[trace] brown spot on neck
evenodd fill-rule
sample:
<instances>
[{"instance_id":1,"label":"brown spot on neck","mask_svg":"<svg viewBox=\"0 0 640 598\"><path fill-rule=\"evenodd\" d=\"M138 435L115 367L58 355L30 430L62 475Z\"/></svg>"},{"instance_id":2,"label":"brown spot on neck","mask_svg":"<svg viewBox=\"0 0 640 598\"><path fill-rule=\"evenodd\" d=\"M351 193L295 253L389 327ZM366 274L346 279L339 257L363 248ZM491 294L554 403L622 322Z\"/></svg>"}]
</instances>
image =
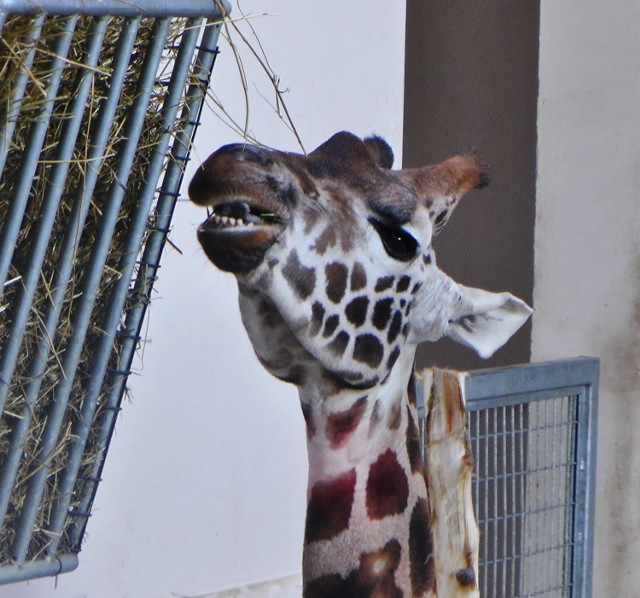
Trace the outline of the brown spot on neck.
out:
<instances>
[{"instance_id":1,"label":"brown spot on neck","mask_svg":"<svg viewBox=\"0 0 640 598\"><path fill-rule=\"evenodd\" d=\"M357 400L348 410L333 414L330 414L327 418L325 434L330 443L331 447L335 449L342 447L357 427L361 420L366 410L367 402L367 397L365 396Z\"/></svg>"},{"instance_id":2,"label":"brown spot on neck","mask_svg":"<svg viewBox=\"0 0 640 598\"><path fill-rule=\"evenodd\" d=\"M390 409L388 425L390 430L398 430L400 426L402 417L402 401L400 396L393 404Z\"/></svg>"},{"instance_id":3,"label":"brown spot on neck","mask_svg":"<svg viewBox=\"0 0 640 598\"><path fill-rule=\"evenodd\" d=\"M372 519L382 519L388 516L402 513L407 507L409 488L407 475L398 461L396 453L389 448L386 452L382 453L370 467L366 487L366 504L368 516Z\"/></svg>"},{"instance_id":4,"label":"brown spot on neck","mask_svg":"<svg viewBox=\"0 0 640 598\"><path fill-rule=\"evenodd\" d=\"M356 478L355 468L344 473L329 480L316 483L311 490L307 511L305 531L305 544L321 540L330 540L348 527L354 497Z\"/></svg>"},{"instance_id":5,"label":"brown spot on neck","mask_svg":"<svg viewBox=\"0 0 640 598\"><path fill-rule=\"evenodd\" d=\"M433 540L430 522L430 514L428 502L424 499L420 499L413 508L409 526L409 543L410 575L413 595L421 596L429 590L436 591L436 585Z\"/></svg>"},{"instance_id":6,"label":"brown spot on neck","mask_svg":"<svg viewBox=\"0 0 640 598\"><path fill-rule=\"evenodd\" d=\"M358 568L351 571L345 579L338 574L326 575L313 580L306 584L304 590L304 598L354 598L358 597L385 598L403 598L403 591L396 586L395 576L400 560L402 549L399 542L394 539L389 541L378 550L361 554Z\"/></svg>"}]
</instances>

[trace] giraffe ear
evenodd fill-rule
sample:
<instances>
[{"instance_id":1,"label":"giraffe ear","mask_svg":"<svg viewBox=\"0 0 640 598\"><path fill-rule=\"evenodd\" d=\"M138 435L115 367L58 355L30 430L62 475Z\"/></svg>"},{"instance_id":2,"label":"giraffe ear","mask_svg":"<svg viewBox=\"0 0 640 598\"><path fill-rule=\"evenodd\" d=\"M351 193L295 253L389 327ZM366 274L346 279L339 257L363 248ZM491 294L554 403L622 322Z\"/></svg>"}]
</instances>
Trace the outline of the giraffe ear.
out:
<instances>
[{"instance_id":1,"label":"giraffe ear","mask_svg":"<svg viewBox=\"0 0 640 598\"><path fill-rule=\"evenodd\" d=\"M423 202L428 209L433 228L433 235L437 234L443 228L460 199L467 192L475 188L482 188L488 184L488 166L475 154L469 153L454 156L436 165L398 171L401 178L412 185Z\"/></svg>"},{"instance_id":2,"label":"giraffe ear","mask_svg":"<svg viewBox=\"0 0 640 598\"><path fill-rule=\"evenodd\" d=\"M472 348L483 358L488 358L499 348L506 343L509 339L529 318L533 311L525 302L508 293L493 293L479 289L457 285L460 293L460 298L454 306L453 312L450 317L445 335Z\"/></svg>"}]
</instances>

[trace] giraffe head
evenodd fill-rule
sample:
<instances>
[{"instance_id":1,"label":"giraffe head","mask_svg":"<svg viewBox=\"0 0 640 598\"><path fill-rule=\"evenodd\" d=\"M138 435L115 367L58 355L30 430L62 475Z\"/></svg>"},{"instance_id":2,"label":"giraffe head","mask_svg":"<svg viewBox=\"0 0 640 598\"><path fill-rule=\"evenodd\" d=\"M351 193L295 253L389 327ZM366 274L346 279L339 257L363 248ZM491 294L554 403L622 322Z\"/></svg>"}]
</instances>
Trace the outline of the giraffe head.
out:
<instances>
[{"instance_id":1,"label":"giraffe head","mask_svg":"<svg viewBox=\"0 0 640 598\"><path fill-rule=\"evenodd\" d=\"M492 293L459 285L437 268L431 238L441 230L462 195L487 183L486 168L475 154L457 155L439 164L415 169L392 170L393 152L386 142L378 137L362 139L342 131L305 156L243 144L226 145L210 156L196 173L189 187L191 200L210 209L210 216L198 229L198 238L208 258L221 269L234 273L239 283L242 317L259 359L272 374L299 385L324 383L364 389L386 379L401 355L414 353L407 346L448 336L473 348L482 356L491 356L526 320L532 311L525 303L507 293Z\"/></svg>"}]
</instances>

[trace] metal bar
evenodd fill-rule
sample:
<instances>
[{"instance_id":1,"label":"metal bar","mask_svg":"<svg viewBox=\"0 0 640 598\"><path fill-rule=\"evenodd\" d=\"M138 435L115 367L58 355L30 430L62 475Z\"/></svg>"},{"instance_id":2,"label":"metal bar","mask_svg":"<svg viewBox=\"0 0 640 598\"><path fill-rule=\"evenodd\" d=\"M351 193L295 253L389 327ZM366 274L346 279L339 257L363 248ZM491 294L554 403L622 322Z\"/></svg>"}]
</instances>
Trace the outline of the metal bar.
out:
<instances>
[{"instance_id":1,"label":"metal bar","mask_svg":"<svg viewBox=\"0 0 640 598\"><path fill-rule=\"evenodd\" d=\"M99 443L102 455L106 454L114 429L116 417L125 388L127 374L130 370L146 311L147 302L150 296L172 216L183 175L182 165L188 157L203 106L217 51L217 43L220 25L208 23L205 28L196 60L193 75L195 82L189 86L181 119L186 124L174 139L171 151L171 159L167 166L156 207L157 216L155 230L150 232L141 261L150 266L141 268L136 287L136 293L147 301L140 301L128 311L123 329L119 333L122 343L120 353L121 373L117 373L112 383L99 433ZM80 503L79 510L89 514L104 464L104 455L96 461L91 477L95 481ZM80 544L87 522L87 518L77 517L70 530L69 536L73 546Z\"/></svg>"},{"instance_id":2,"label":"metal bar","mask_svg":"<svg viewBox=\"0 0 640 598\"><path fill-rule=\"evenodd\" d=\"M103 267L107 257L130 169L136 154L137 144L144 122L144 118L158 67L162 54L163 44L149 47L138 83L138 94L128 114L125 137L127 141L120 155L119 165L108 195L104 202L100 226L82 285L82 292L77 302L72 324L74 332L65 349L62 368L66 376L59 381L54 390L55 400L51 405L40 444L37 460L41 465L29 481L27 498L18 523L18 541L14 542L14 553L18 562L22 562L26 556L28 545L24 540L25 534L33 528L39 505L45 486L51 458L54 453L60 429L75 377L77 368L102 274ZM155 24L155 39L165 39L170 23L170 19L162 19Z\"/></svg>"},{"instance_id":3,"label":"metal bar","mask_svg":"<svg viewBox=\"0 0 640 598\"><path fill-rule=\"evenodd\" d=\"M552 468L553 464L549 460L549 429L548 425L549 419L549 401L545 401L541 404L544 406L544 420L545 424L543 428L544 432L542 447L544 453L543 462L546 467ZM549 493L548 484L549 472L547 471L543 477L542 494L542 500L539 507L544 510L548 507L549 499ZM541 534L541 549L544 553L547 549L548 529L547 531L548 521L548 517L543 517L543 526ZM543 587L548 587L547 577L548 567L544 567L541 575Z\"/></svg>"},{"instance_id":4,"label":"metal bar","mask_svg":"<svg viewBox=\"0 0 640 598\"><path fill-rule=\"evenodd\" d=\"M504 528L503 535L502 558L505 558L502 577L503 596L507 596L508 580L507 572L511 569L506 561L509 554L509 546L507 542L508 532L510 523L508 517L508 507L507 490L509 482L507 456L507 438L506 433L507 429L506 418L506 407L502 406L499 411L501 415L499 424L501 432L498 437L502 439L502 448L498 447L497 453L501 455L500 471L502 490L501 497L504 516L503 522Z\"/></svg>"},{"instance_id":5,"label":"metal bar","mask_svg":"<svg viewBox=\"0 0 640 598\"><path fill-rule=\"evenodd\" d=\"M95 27L90 38L86 61L87 68L77 89L71 108L71 117L65 121L64 129L61 133L55 162L52 169L41 212L33 234L33 244L18 295L13 304L11 332L0 359L0 380L9 381L12 377L23 338L41 270L47 250L61 196L64 190L64 185L82 121L84 109L90 92L94 73L93 69L97 64L108 21L105 17L95 22ZM10 384L1 384L0 389L0 413L3 410Z\"/></svg>"},{"instance_id":6,"label":"metal bar","mask_svg":"<svg viewBox=\"0 0 640 598\"><path fill-rule=\"evenodd\" d=\"M53 50L54 54L51 60L50 74L46 96L43 102L43 108L32 124L29 137L19 170L17 186L11 199L6 219L0 237L0 293L7 279L7 275L10 265L30 191L38 164L39 157L45 140L49 122L62 78L63 71L66 64L65 60L73 38L73 34L78 17L72 15L66 22L64 32L58 38Z\"/></svg>"},{"instance_id":7,"label":"metal bar","mask_svg":"<svg viewBox=\"0 0 640 598\"><path fill-rule=\"evenodd\" d=\"M125 304L136 261L148 221L149 214L156 194L156 182L160 177L179 108L191 67L193 52L200 34L201 18L186 22L178 54L174 62L167 95L164 99L162 125L164 132L153 152L146 177L148 183L142 191L119 267L120 276L111 295L105 319L100 328L102 334L93 355L93 372L85 390L85 395L80 416L73 430L73 435L76 439L69 453L69 459L60 484L60 497L53 508L53 513L48 529L55 539L48 547L48 554L54 554L61 536L75 483L103 384L114 342ZM162 43L162 39L157 39L155 43Z\"/></svg>"},{"instance_id":8,"label":"metal bar","mask_svg":"<svg viewBox=\"0 0 640 598\"><path fill-rule=\"evenodd\" d=\"M58 258L58 267L52 287L53 295L50 306L44 318L43 332L39 343L29 364L27 376L29 380L24 389L25 405L18 419L15 423L11 439L11 448L0 470L0 522L4 521L14 483L33 411L44 375L63 304L73 267L74 257L79 236L83 228L101 167L110 131L138 30L140 19L132 19L125 22L122 31L110 81L110 92L96 119L97 124L90 148L85 177L77 196ZM4 384L9 385L8 381L0 380L0 390Z\"/></svg>"},{"instance_id":9,"label":"metal bar","mask_svg":"<svg viewBox=\"0 0 640 598\"><path fill-rule=\"evenodd\" d=\"M0 11L17 14L23 14L43 12L60 15L73 14L94 16L109 15L127 17L145 16L156 17L207 17L211 19L220 18L224 12L229 13L231 9L228 0L191 0L179 2L174 0L29 0L0 0Z\"/></svg>"},{"instance_id":10,"label":"metal bar","mask_svg":"<svg viewBox=\"0 0 640 598\"><path fill-rule=\"evenodd\" d=\"M13 91L8 101L9 108L6 115L4 122L0 123L2 130L0 130L0 177L3 173L10 146L10 141L13 136L20 112L25 91L29 80L28 73L33 63L36 52L36 43L40 36L41 32L46 16L45 14L39 14L34 17L29 35L25 39L25 45L30 48L24 53L20 70L15 76L13 80ZM3 21L6 17L6 13L1 13Z\"/></svg>"},{"instance_id":11,"label":"metal bar","mask_svg":"<svg viewBox=\"0 0 640 598\"><path fill-rule=\"evenodd\" d=\"M570 400L568 406L569 412L569 416L574 423L570 428L567 441L568 445L568 449L577 454L577 435L578 419L577 415L579 395ZM572 588L574 587L574 568L573 564L575 552L573 548L564 555L563 564L563 577L565 585L568 589L564 596L570 597ZM572 506L571 512L565 517L564 528L564 537L566 542L573 542L574 536L575 506ZM566 472L565 481L565 486L567 493L574 497L576 496L576 467L568 467Z\"/></svg>"},{"instance_id":12,"label":"metal bar","mask_svg":"<svg viewBox=\"0 0 640 598\"><path fill-rule=\"evenodd\" d=\"M0 566L0 584L6 584L24 581L42 577L55 576L72 571L78 567L78 558L77 554L62 554L52 558L42 559L30 562L28 566L6 565Z\"/></svg>"},{"instance_id":13,"label":"metal bar","mask_svg":"<svg viewBox=\"0 0 640 598\"><path fill-rule=\"evenodd\" d=\"M474 370L468 373L467 390L471 397L489 397L497 399L504 396L523 394L540 389L540 380L544 379L544 388L556 389L571 386L581 386L586 381L590 380L593 374L593 369L598 360L590 357L578 357L576 358L489 369Z\"/></svg>"},{"instance_id":14,"label":"metal bar","mask_svg":"<svg viewBox=\"0 0 640 598\"><path fill-rule=\"evenodd\" d=\"M574 500L576 505L573 528L574 532L573 541L574 550L573 567L573 581L577 596L590 598L592 591L592 574L594 535L595 497L595 478L597 419L597 383L599 372L595 372L596 384L587 386L578 398L578 433L576 447L576 452L578 461L576 475Z\"/></svg>"},{"instance_id":15,"label":"metal bar","mask_svg":"<svg viewBox=\"0 0 640 598\"><path fill-rule=\"evenodd\" d=\"M524 408L522 404L518 410L518 429L522 430L521 439L519 443L523 475L519 490L519 496L522 513L522 521L521 525L522 533L520 544L520 553L523 559L526 551L525 546L528 536L527 524L528 520L525 515L527 510L526 489L526 482L524 475L528 468L529 457L527 449L529 445L529 440L527 435L525 435ZM518 590L515 595L522 594L526 581L527 570L523 567L520 572Z\"/></svg>"}]
</instances>

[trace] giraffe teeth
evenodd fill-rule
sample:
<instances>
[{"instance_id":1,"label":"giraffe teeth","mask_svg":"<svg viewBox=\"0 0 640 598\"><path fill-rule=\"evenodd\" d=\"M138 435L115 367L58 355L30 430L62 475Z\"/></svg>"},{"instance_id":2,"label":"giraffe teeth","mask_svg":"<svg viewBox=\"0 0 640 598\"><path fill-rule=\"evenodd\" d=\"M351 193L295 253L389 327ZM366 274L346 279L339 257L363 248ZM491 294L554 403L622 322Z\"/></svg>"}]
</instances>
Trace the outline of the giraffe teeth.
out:
<instances>
[{"instance_id":1,"label":"giraffe teeth","mask_svg":"<svg viewBox=\"0 0 640 598\"><path fill-rule=\"evenodd\" d=\"M218 226L223 227L232 227L236 228L249 227L254 227L255 223L251 221L246 221L241 218L235 218L231 216L221 216L216 214L212 214L211 220Z\"/></svg>"}]
</instances>

